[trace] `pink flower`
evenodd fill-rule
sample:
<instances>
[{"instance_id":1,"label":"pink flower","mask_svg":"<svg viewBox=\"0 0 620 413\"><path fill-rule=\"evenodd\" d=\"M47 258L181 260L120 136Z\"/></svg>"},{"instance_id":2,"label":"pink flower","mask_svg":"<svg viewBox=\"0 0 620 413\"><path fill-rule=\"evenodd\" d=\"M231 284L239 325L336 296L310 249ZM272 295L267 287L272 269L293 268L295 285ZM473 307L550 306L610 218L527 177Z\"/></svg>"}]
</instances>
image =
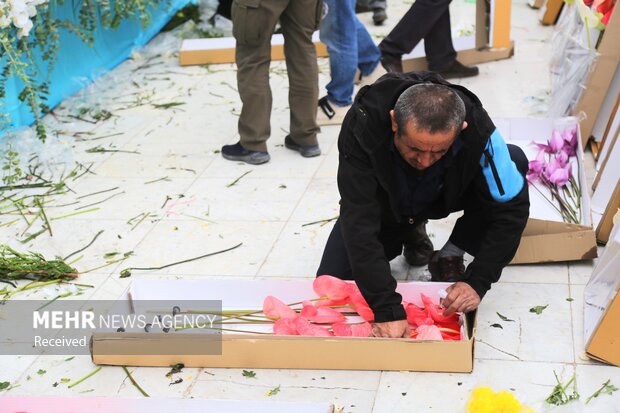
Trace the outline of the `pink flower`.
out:
<instances>
[{"instance_id":1,"label":"pink flower","mask_svg":"<svg viewBox=\"0 0 620 413\"><path fill-rule=\"evenodd\" d=\"M355 310L359 315L361 317L365 320L368 321L374 321L374 314L372 310L368 305L359 304L355 306Z\"/></svg>"},{"instance_id":2,"label":"pink flower","mask_svg":"<svg viewBox=\"0 0 620 413\"><path fill-rule=\"evenodd\" d=\"M372 327L370 323L364 322L365 323L355 324L337 323L333 324L332 329L335 336L343 336L364 337L368 337L371 335Z\"/></svg>"},{"instance_id":3,"label":"pink flower","mask_svg":"<svg viewBox=\"0 0 620 413\"><path fill-rule=\"evenodd\" d=\"M313 283L313 288L316 294L320 297L327 297L332 300L345 300L349 295L349 283L338 278L328 275L323 275L316 277Z\"/></svg>"},{"instance_id":4,"label":"pink flower","mask_svg":"<svg viewBox=\"0 0 620 413\"><path fill-rule=\"evenodd\" d=\"M577 129L576 125L573 129L569 130L564 130L562 133L562 137L564 141L564 145L562 151L569 157L576 156L578 146L577 135Z\"/></svg>"},{"instance_id":5,"label":"pink flower","mask_svg":"<svg viewBox=\"0 0 620 413\"><path fill-rule=\"evenodd\" d=\"M556 159L558 164L562 167L565 167L568 163L569 159L569 155L564 151L562 151L556 155L555 158Z\"/></svg>"},{"instance_id":6,"label":"pink flower","mask_svg":"<svg viewBox=\"0 0 620 413\"><path fill-rule=\"evenodd\" d=\"M539 151L536 160L529 161L529 168L526 177L529 183L533 183L539 180L541 175L544 171L547 166L544 155L544 151Z\"/></svg>"},{"instance_id":7,"label":"pink flower","mask_svg":"<svg viewBox=\"0 0 620 413\"><path fill-rule=\"evenodd\" d=\"M275 335L299 335L295 322L295 319L289 318L282 318L275 321L273 329Z\"/></svg>"},{"instance_id":8,"label":"pink flower","mask_svg":"<svg viewBox=\"0 0 620 413\"><path fill-rule=\"evenodd\" d=\"M564 145L564 140L561 135L557 130L553 130L551 139L549 142L549 147L552 153L557 153L561 151Z\"/></svg>"},{"instance_id":9,"label":"pink flower","mask_svg":"<svg viewBox=\"0 0 620 413\"><path fill-rule=\"evenodd\" d=\"M572 168L570 162L562 166L561 160L554 158L544 171L544 175L547 180L552 184L557 186L561 188L569 181L572 174Z\"/></svg>"},{"instance_id":10,"label":"pink flower","mask_svg":"<svg viewBox=\"0 0 620 413\"><path fill-rule=\"evenodd\" d=\"M297 313L292 309L278 299L272 296L268 296L264 299L263 308L263 312L267 317L275 320L282 319L293 319L297 317Z\"/></svg>"},{"instance_id":11,"label":"pink flower","mask_svg":"<svg viewBox=\"0 0 620 413\"><path fill-rule=\"evenodd\" d=\"M310 321L317 323L328 324L342 322L346 320L346 317L340 312L332 308L328 307L318 307L318 308L313 305L308 301L304 301L302 309L300 315Z\"/></svg>"},{"instance_id":12,"label":"pink flower","mask_svg":"<svg viewBox=\"0 0 620 413\"><path fill-rule=\"evenodd\" d=\"M294 321L296 329L299 335L306 336L333 336L334 334L326 329L316 325L310 323L309 321L302 317L297 317Z\"/></svg>"},{"instance_id":13,"label":"pink flower","mask_svg":"<svg viewBox=\"0 0 620 413\"><path fill-rule=\"evenodd\" d=\"M415 337L412 337L418 340L443 340L443 337L438 327L434 325L420 325L412 334L412 336L415 334Z\"/></svg>"}]
</instances>

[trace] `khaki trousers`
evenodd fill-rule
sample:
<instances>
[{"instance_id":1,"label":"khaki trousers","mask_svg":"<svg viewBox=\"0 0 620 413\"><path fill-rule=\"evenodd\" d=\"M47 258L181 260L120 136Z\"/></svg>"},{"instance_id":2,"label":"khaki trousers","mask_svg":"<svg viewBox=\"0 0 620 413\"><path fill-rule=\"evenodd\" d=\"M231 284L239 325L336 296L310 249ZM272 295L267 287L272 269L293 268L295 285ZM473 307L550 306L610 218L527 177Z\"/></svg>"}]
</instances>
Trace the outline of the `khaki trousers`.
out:
<instances>
[{"instance_id":1,"label":"khaki trousers","mask_svg":"<svg viewBox=\"0 0 620 413\"><path fill-rule=\"evenodd\" d=\"M298 145L316 145L319 128L316 123L318 96L318 73L316 51L311 38L314 31L318 29L322 12L322 0L234 0L232 8L233 34L236 40L237 83L239 92L243 105L238 124L241 144L245 149L267 152L266 142L271 133L270 120L272 105L272 95L269 83L269 67L271 59L271 36L279 19L285 42L284 47L289 83L290 135Z\"/></svg>"}]
</instances>

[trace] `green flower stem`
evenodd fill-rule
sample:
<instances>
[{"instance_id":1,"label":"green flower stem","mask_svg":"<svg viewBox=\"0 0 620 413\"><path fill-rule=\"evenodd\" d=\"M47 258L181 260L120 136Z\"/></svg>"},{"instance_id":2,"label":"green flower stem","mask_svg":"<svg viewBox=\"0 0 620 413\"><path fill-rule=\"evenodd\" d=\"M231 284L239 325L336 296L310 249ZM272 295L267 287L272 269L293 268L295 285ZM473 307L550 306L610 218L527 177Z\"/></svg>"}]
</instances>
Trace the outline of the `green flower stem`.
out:
<instances>
[{"instance_id":1,"label":"green flower stem","mask_svg":"<svg viewBox=\"0 0 620 413\"><path fill-rule=\"evenodd\" d=\"M101 365L94 370L85 376L73 383L69 385L68 384L68 388L72 388L76 386L94 375L99 372L102 368Z\"/></svg>"}]
</instances>

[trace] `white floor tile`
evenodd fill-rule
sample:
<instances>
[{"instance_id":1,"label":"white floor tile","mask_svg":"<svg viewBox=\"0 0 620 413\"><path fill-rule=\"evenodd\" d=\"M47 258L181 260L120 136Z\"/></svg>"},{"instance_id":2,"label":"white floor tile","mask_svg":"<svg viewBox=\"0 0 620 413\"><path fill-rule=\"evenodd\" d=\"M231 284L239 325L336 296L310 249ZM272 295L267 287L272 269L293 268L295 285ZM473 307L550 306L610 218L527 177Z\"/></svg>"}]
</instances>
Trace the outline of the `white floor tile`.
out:
<instances>
[{"instance_id":1,"label":"white floor tile","mask_svg":"<svg viewBox=\"0 0 620 413\"><path fill-rule=\"evenodd\" d=\"M520 362L491 360L476 360L472 374L442 373L391 372L383 372L373 411L374 413L387 412L458 412L465 411L472 390L479 386L489 387L495 391L507 390L511 392L525 405L539 405L549 395L555 384L553 370L567 378L572 375L573 367L568 365L549 363Z\"/></svg>"},{"instance_id":2,"label":"white floor tile","mask_svg":"<svg viewBox=\"0 0 620 413\"><path fill-rule=\"evenodd\" d=\"M477 339L475 353L477 359L491 359L573 363L574 358L573 351L573 338L571 325L570 302L566 301L569 296L568 285L540 284L498 283L488 292L479 308ZM530 312L531 307L548 306L540 315ZM510 322L501 320L497 313L516 321ZM502 328L490 326L493 324L500 324Z\"/></svg>"},{"instance_id":3,"label":"white floor tile","mask_svg":"<svg viewBox=\"0 0 620 413\"><path fill-rule=\"evenodd\" d=\"M162 274L189 275L227 275L250 276L255 275L268 254L273 244L282 230L284 223L278 222L228 221L210 223L196 220L164 220L139 244L135 251L135 255L123 263L123 268L134 267L157 267L233 247L240 243L244 244L232 251L160 270L155 273Z\"/></svg>"},{"instance_id":4,"label":"white floor tile","mask_svg":"<svg viewBox=\"0 0 620 413\"><path fill-rule=\"evenodd\" d=\"M217 222L225 220L252 221L286 221L291 215L309 183L309 179L283 177L279 178L256 178L252 169L246 169L233 178L198 179L185 193L187 199L194 201L179 209L180 219L187 218L187 215L196 216ZM245 175L247 171L252 171Z\"/></svg>"}]
</instances>

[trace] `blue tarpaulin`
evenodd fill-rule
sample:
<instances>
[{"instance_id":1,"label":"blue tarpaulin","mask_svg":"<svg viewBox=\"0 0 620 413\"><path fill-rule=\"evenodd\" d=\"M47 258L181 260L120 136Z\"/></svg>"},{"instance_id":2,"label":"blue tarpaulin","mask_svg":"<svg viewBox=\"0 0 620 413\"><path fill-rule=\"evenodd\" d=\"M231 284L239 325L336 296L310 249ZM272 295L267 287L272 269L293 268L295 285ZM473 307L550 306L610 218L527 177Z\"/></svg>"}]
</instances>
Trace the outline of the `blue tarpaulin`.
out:
<instances>
[{"instance_id":1,"label":"blue tarpaulin","mask_svg":"<svg viewBox=\"0 0 620 413\"><path fill-rule=\"evenodd\" d=\"M62 100L72 95L85 86L85 79L91 81L104 72L115 67L127 58L132 50L145 44L158 33L161 29L178 10L188 4L192 0L171 0L167 6L163 5L156 9L152 9L149 27L143 28L139 21L129 20L123 21L119 27L113 30L99 27L95 28L95 43L91 48L76 36L63 29L61 33L57 60L52 68L48 98L45 103L52 108L59 104ZM18 94L22 89L22 81L10 77L6 84L6 98L0 108L4 112L9 114L11 123L8 129L31 125L34 121L34 116L25 102L18 101ZM55 10L54 14L61 20L69 20L79 25L78 10L70 0ZM50 74L46 63L35 56L39 80L46 80Z\"/></svg>"}]
</instances>

